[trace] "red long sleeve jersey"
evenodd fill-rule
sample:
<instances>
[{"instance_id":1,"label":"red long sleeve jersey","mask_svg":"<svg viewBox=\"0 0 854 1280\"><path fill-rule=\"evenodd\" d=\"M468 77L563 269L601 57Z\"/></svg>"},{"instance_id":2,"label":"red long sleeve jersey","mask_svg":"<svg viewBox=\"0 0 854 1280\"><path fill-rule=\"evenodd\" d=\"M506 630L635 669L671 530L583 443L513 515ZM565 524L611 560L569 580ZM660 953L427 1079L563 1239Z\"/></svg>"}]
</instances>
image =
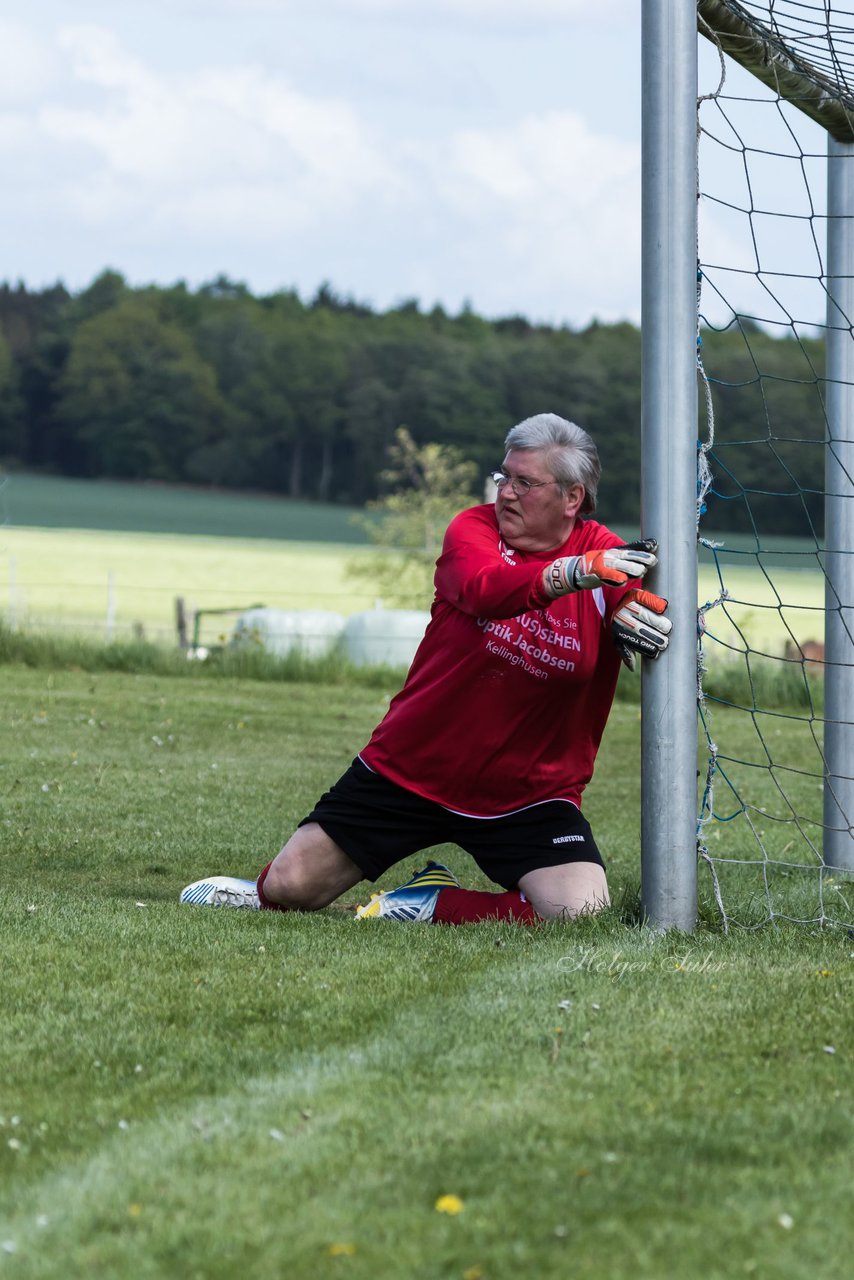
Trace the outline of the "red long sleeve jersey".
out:
<instances>
[{"instance_id":1,"label":"red long sleeve jersey","mask_svg":"<svg viewBox=\"0 0 854 1280\"><path fill-rule=\"evenodd\" d=\"M564 546L545 555L520 552L503 543L492 504L463 511L449 526L435 576L436 592L428 627L403 686L360 756L366 765L397 784L454 811L477 817L495 817L548 800L566 799L580 805L613 700L620 660L610 634L610 616L626 588L583 590L550 601L542 585L542 568L557 557L623 544L621 539L595 520L577 521Z\"/></svg>"}]
</instances>

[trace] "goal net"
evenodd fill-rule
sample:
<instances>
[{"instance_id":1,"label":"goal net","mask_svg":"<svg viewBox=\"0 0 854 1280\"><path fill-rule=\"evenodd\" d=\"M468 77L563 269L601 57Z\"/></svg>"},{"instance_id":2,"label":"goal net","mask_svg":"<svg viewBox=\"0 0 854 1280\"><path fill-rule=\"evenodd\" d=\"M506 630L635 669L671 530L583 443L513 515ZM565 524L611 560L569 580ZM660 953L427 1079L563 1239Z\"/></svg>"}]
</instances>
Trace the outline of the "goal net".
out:
<instances>
[{"instance_id":1,"label":"goal net","mask_svg":"<svg viewBox=\"0 0 854 1280\"><path fill-rule=\"evenodd\" d=\"M854 15L828 0L699 0L700 80L698 139L699 203L699 365L701 381L700 481L698 488L701 593L699 687L701 738L699 824L701 910L723 918L725 928L787 920L851 927L854 915L854 434Z\"/></svg>"}]
</instances>

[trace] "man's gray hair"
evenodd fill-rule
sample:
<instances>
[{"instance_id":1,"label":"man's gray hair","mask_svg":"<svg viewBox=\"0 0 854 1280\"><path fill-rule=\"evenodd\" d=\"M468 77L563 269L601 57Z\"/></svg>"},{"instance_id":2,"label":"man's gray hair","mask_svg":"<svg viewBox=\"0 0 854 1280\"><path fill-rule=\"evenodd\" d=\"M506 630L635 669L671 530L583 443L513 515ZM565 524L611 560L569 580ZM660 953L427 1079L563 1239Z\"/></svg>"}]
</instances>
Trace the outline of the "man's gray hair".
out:
<instances>
[{"instance_id":1,"label":"man's gray hair","mask_svg":"<svg viewBox=\"0 0 854 1280\"><path fill-rule=\"evenodd\" d=\"M525 420L512 428L505 439L505 450L546 450L550 469L563 492L577 484L582 484L586 492L578 514L589 515L595 511L601 467L597 449L591 437L583 428L553 413L541 413Z\"/></svg>"}]
</instances>

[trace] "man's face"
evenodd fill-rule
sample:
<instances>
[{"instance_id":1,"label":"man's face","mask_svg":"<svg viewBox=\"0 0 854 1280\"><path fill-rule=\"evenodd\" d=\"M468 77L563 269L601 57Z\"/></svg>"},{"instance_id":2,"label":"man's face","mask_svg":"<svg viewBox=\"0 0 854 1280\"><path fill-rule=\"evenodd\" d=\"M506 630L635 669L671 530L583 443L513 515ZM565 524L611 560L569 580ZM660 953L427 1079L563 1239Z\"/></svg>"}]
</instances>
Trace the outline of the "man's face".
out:
<instances>
[{"instance_id":1,"label":"man's face","mask_svg":"<svg viewBox=\"0 0 854 1280\"><path fill-rule=\"evenodd\" d=\"M508 451L502 466L503 473L512 480L527 480L533 485L523 497L510 482L499 489L495 505L499 529L505 542L521 551L544 553L557 549L565 542L575 523L585 493L583 485L572 486L568 494L561 492L549 467L547 450L516 450Z\"/></svg>"}]
</instances>

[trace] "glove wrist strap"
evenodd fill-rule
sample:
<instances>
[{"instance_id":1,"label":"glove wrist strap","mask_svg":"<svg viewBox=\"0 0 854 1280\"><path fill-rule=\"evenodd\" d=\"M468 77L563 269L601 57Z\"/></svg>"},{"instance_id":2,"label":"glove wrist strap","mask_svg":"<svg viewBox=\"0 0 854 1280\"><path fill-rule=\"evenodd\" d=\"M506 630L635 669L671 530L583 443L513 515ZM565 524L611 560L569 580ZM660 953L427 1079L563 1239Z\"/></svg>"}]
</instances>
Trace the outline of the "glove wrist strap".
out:
<instances>
[{"instance_id":1,"label":"glove wrist strap","mask_svg":"<svg viewBox=\"0 0 854 1280\"><path fill-rule=\"evenodd\" d=\"M544 572L543 578L546 591L554 599L566 594L575 592L578 588L575 582L575 575L578 563L579 557L560 557L547 566Z\"/></svg>"}]
</instances>

